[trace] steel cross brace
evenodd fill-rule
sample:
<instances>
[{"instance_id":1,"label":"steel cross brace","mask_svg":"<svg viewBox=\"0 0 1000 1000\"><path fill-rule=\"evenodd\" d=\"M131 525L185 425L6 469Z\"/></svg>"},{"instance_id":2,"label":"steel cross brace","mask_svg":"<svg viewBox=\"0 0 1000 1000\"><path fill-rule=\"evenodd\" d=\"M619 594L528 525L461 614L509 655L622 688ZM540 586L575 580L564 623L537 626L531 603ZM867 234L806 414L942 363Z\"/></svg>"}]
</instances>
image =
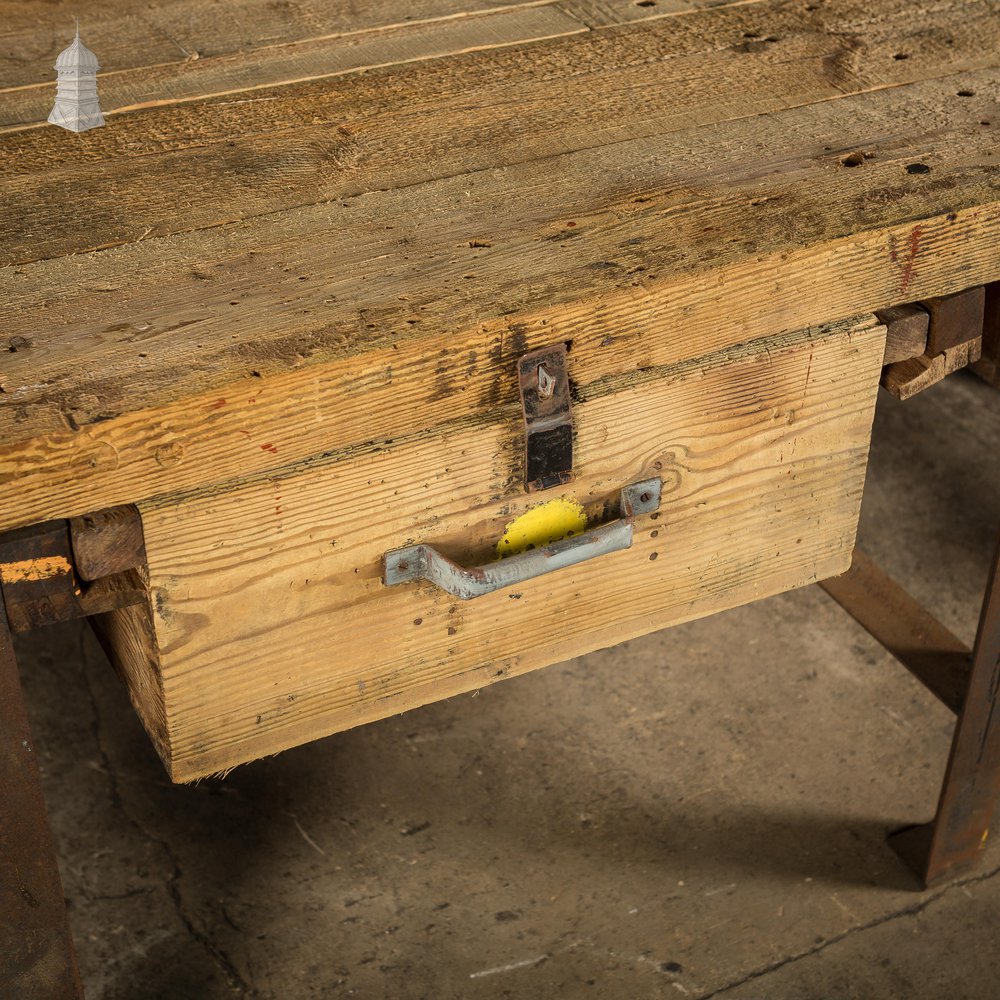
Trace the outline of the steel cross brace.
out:
<instances>
[{"instance_id":1,"label":"steel cross brace","mask_svg":"<svg viewBox=\"0 0 1000 1000\"><path fill-rule=\"evenodd\" d=\"M13 1000L82 1000L83 994L65 906L65 902L14 652L12 633L52 623L109 611L145 600L134 570L145 562L140 519L134 508L116 508L86 517L52 522L0 535L0 827L0 998Z\"/></svg>"},{"instance_id":2,"label":"steel cross brace","mask_svg":"<svg viewBox=\"0 0 1000 1000\"><path fill-rule=\"evenodd\" d=\"M1000 796L1000 664L1000 548L998 544L989 575L975 643L972 652L858 550L851 568L845 575L822 582L822 588L959 716L934 821L906 828L889 837L890 844L916 872L927 887L945 880L974 864L985 845L996 802Z\"/></svg>"}]
</instances>

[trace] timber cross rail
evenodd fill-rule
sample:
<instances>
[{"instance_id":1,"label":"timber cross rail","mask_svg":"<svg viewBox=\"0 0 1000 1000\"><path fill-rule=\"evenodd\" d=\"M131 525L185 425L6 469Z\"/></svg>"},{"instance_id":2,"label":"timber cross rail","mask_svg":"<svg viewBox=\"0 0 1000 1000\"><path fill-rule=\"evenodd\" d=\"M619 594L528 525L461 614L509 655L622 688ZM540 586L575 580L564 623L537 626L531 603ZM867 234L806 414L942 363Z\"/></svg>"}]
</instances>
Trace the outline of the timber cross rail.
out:
<instances>
[{"instance_id":1,"label":"timber cross rail","mask_svg":"<svg viewBox=\"0 0 1000 1000\"><path fill-rule=\"evenodd\" d=\"M89 14L80 36L97 58L103 126L77 134L45 124L54 96L52 58L71 38L70 7L0 2L7 49L0 53L0 651L6 803L2 816L0 994L65 998L79 989L9 634L66 617L90 617L171 780L192 781L306 742L655 630L819 581L959 715L935 824L897 839L927 882L948 877L979 854L998 788L996 564L972 653L858 555L851 566L878 385L902 401L965 366L1000 381L1000 1L712 0L420 0L404 24L388 0L310 6L233 0L221 22L198 0L127 0Z\"/></svg>"}]
</instances>

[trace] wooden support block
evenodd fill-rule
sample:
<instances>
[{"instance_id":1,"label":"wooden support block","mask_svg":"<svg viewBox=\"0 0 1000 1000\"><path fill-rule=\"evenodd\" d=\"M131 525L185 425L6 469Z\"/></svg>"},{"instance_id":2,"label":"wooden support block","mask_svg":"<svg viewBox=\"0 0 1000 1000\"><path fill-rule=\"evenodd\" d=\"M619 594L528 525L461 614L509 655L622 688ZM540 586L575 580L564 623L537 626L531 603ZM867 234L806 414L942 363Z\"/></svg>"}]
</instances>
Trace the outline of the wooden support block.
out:
<instances>
[{"instance_id":1,"label":"wooden support block","mask_svg":"<svg viewBox=\"0 0 1000 1000\"><path fill-rule=\"evenodd\" d=\"M144 565L145 555L141 520L137 508L131 505L123 505L69 519L70 535L75 569L81 580L92 581Z\"/></svg>"},{"instance_id":2,"label":"wooden support block","mask_svg":"<svg viewBox=\"0 0 1000 1000\"><path fill-rule=\"evenodd\" d=\"M942 380L948 375L979 360L982 348L982 339L978 338L933 355L928 353L918 357L888 365L883 370L880 384L898 400L905 400Z\"/></svg>"},{"instance_id":3,"label":"wooden support block","mask_svg":"<svg viewBox=\"0 0 1000 1000\"><path fill-rule=\"evenodd\" d=\"M104 613L147 601L144 584L135 570L112 571L88 584L78 573L71 541L70 523L64 520L57 520L0 535L0 579L8 621L12 631L20 632L63 621ZM138 523L141 538L141 523L133 507L127 517L113 518L119 525L125 521ZM130 562L134 556L126 557L127 547L118 548L118 562ZM102 561L111 567L116 558L108 554ZM93 550L94 557L101 549L96 544Z\"/></svg>"},{"instance_id":4,"label":"wooden support block","mask_svg":"<svg viewBox=\"0 0 1000 1000\"><path fill-rule=\"evenodd\" d=\"M973 370L985 380L996 387L1000 388L1000 281L986 285L982 353L981 359L973 365Z\"/></svg>"},{"instance_id":5,"label":"wooden support block","mask_svg":"<svg viewBox=\"0 0 1000 1000\"><path fill-rule=\"evenodd\" d=\"M985 291L982 285L955 294L927 299L922 304L930 314L927 353L936 355L959 345L982 337L985 301Z\"/></svg>"},{"instance_id":6,"label":"wooden support block","mask_svg":"<svg viewBox=\"0 0 1000 1000\"><path fill-rule=\"evenodd\" d=\"M883 366L923 356L927 349L930 317L927 310L916 304L908 304L876 311L876 317L887 327L887 338Z\"/></svg>"}]
</instances>

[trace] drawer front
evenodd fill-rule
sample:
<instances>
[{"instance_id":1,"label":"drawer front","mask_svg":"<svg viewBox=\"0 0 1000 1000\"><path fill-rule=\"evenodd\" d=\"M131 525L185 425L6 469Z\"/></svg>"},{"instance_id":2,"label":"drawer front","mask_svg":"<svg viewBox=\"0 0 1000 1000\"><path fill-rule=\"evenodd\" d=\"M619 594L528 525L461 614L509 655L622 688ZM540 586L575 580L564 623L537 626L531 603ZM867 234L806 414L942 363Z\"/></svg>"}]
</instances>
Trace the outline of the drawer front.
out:
<instances>
[{"instance_id":1,"label":"drawer front","mask_svg":"<svg viewBox=\"0 0 1000 1000\"><path fill-rule=\"evenodd\" d=\"M649 632L834 575L847 569L854 543L885 333L872 316L751 343L664 369L641 371L580 392L575 403L575 480L539 495L522 492L520 416L484 425L468 419L200 493L143 504L153 643L118 640L122 658L147 656L148 664L127 663L124 675L144 678L131 692L175 780L194 779L285 748ZM659 511L636 518L632 546L468 601L457 600L425 580L388 588L382 581L383 554L400 546L424 541L465 566L487 562L507 522L534 506L557 496L575 497L594 511L627 484L654 477L663 482Z\"/></svg>"}]
</instances>

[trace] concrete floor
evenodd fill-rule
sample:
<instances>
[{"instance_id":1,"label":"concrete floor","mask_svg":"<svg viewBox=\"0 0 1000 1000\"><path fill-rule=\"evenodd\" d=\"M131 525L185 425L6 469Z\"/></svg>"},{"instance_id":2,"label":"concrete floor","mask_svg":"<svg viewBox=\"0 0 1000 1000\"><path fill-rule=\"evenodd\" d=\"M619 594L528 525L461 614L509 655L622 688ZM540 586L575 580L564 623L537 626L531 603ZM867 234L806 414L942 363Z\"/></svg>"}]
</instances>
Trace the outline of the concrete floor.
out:
<instances>
[{"instance_id":1,"label":"concrete floor","mask_svg":"<svg viewBox=\"0 0 1000 1000\"><path fill-rule=\"evenodd\" d=\"M1000 844L988 847L979 872L936 891L921 893L884 843L886 829L931 816L952 730L948 714L815 586L624 645L282 754L194 787L170 787L109 666L84 627L55 628L19 643L26 688L83 971L91 1000L213 1000L217 998L577 998L717 997L768 1000L1000 997ZM961 636L971 641L1000 512L1000 394L963 375L905 404L881 399L861 533L863 545Z\"/></svg>"}]
</instances>

